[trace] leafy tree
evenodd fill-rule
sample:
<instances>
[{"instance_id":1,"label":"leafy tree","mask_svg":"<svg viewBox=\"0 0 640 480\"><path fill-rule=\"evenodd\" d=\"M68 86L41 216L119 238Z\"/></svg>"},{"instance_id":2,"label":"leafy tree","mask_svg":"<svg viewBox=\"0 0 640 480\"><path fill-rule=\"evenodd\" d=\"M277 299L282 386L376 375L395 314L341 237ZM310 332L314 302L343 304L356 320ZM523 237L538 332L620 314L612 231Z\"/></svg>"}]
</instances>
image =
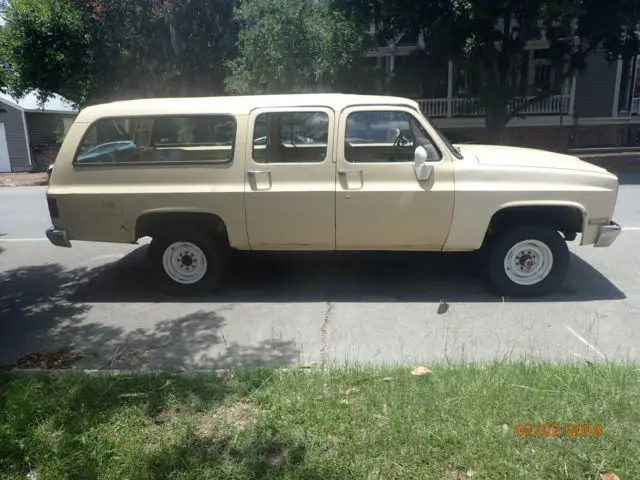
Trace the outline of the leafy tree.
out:
<instances>
[{"instance_id":1,"label":"leafy tree","mask_svg":"<svg viewBox=\"0 0 640 480\"><path fill-rule=\"evenodd\" d=\"M373 80L373 70L367 68L363 56L369 45L366 32L333 7L331 2L324 0L243 0L235 16L241 25L238 44L239 56L230 63L232 75L227 81L228 90L233 93L278 93L358 90L367 88L367 82Z\"/></svg>"},{"instance_id":2,"label":"leafy tree","mask_svg":"<svg viewBox=\"0 0 640 480\"><path fill-rule=\"evenodd\" d=\"M9 83L10 90L18 95L38 88L44 98L57 92L81 105L135 97L205 95L223 94L224 90L225 62L234 56L237 25L233 20L234 1L220 0L12 0L4 11L6 26L0 34L0 51L13 67Z\"/></svg>"},{"instance_id":3,"label":"leafy tree","mask_svg":"<svg viewBox=\"0 0 640 480\"><path fill-rule=\"evenodd\" d=\"M474 93L485 108L488 138L499 143L503 129L509 121L529 106L559 92L564 82L585 68L590 54L604 50L610 61L621 56L628 57L638 52L638 36L634 33L640 16L640 2L636 0L406 0L398 4L379 0L336 0L342 11L365 24L376 24L379 35L389 38L402 34L422 33L425 40L424 53L441 58L464 59L477 74L477 82ZM527 91L528 51L525 47L529 41L539 38L543 32L548 42L548 55L555 80L534 92ZM533 94L533 98L523 101L522 97Z\"/></svg>"},{"instance_id":4,"label":"leafy tree","mask_svg":"<svg viewBox=\"0 0 640 480\"><path fill-rule=\"evenodd\" d=\"M82 92L87 89L87 75L80 74L89 70L87 53L91 44L87 36L88 32L79 11L74 11L66 0L43 2L32 0L14 0L4 6L3 16L6 23L0 34L0 51L3 57L12 67L7 76L5 86L18 96L39 88L42 102L53 93L58 93L76 101L80 100Z\"/></svg>"},{"instance_id":5,"label":"leafy tree","mask_svg":"<svg viewBox=\"0 0 640 480\"><path fill-rule=\"evenodd\" d=\"M229 0L117 0L94 1L90 5L90 18L95 21L93 30L98 48L93 52L98 72L102 73L116 70L117 76L108 79L110 83L115 80L117 90L128 96L140 97L161 96L214 95L224 93L225 62L236 54L234 45L237 35L237 25L233 20L234 2Z\"/></svg>"}]
</instances>

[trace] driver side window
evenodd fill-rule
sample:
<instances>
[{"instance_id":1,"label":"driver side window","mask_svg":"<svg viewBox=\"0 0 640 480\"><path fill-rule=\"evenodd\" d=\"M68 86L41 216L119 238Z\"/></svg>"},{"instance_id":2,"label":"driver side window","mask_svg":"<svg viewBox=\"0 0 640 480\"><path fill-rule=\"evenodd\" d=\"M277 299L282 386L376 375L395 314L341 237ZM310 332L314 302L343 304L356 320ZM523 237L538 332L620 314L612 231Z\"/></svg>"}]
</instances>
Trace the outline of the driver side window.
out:
<instances>
[{"instance_id":1,"label":"driver side window","mask_svg":"<svg viewBox=\"0 0 640 480\"><path fill-rule=\"evenodd\" d=\"M435 146L422 126L413 115L407 112L391 111L366 111L354 112L348 115L345 136L345 159L351 163L370 163L413 162L416 146L422 146L426 149L429 161L441 161L441 153Z\"/></svg>"}]
</instances>

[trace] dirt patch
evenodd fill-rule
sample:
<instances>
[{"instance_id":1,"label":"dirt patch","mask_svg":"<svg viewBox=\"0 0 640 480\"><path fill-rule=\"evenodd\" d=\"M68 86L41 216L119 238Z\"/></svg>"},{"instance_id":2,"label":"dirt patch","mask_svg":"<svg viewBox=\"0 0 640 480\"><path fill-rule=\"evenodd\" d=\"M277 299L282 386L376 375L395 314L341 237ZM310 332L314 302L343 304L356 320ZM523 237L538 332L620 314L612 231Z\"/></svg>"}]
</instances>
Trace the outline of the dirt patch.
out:
<instances>
[{"instance_id":1,"label":"dirt patch","mask_svg":"<svg viewBox=\"0 0 640 480\"><path fill-rule=\"evenodd\" d=\"M2 366L6 369L27 370L32 369L59 370L72 368L74 364L85 358L85 354L81 351L75 349L69 346L65 346L58 349L49 351L45 350L30 352L18 359L15 363Z\"/></svg>"},{"instance_id":2,"label":"dirt patch","mask_svg":"<svg viewBox=\"0 0 640 480\"><path fill-rule=\"evenodd\" d=\"M266 457L266 462L269 467L274 468L282 468L286 464L290 462L291 453L289 449L285 448L281 450L273 450L268 453Z\"/></svg>"},{"instance_id":3,"label":"dirt patch","mask_svg":"<svg viewBox=\"0 0 640 480\"><path fill-rule=\"evenodd\" d=\"M0 173L0 187L34 186L48 185L48 175L45 173Z\"/></svg>"},{"instance_id":4,"label":"dirt patch","mask_svg":"<svg viewBox=\"0 0 640 480\"><path fill-rule=\"evenodd\" d=\"M154 419L150 428L154 429L161 428L168 431L185 422L191 423L197 429L198 433L201 438L211 438L216 430L223 429L230 427L243 428L251 424L257 418L257 408L255 405L245 401L238 401L222 405L214 410L194 413L185 408L177 407L173 407L160 411Z\"/></svg>"},{"instance_id":5,"label":"dirt patch","mask_svg":"<svg viewBox=\"0 0 640 480\"><path fill-rule=\"evenodd\" d=\"M154 420L155 425L165 425L180 419L184 414L183 410L179 407L175 407L165 410L161 410Z\"/></svg>"},{"instance_id":6,"label":"dirt patch","mask_svg":"<svg viewBox=\"0 0 640 480\"><path fill-rule=\"evenodd\" d=\"M237 428L241 428L245 427L255 420L257 413L257 409L255 405L245 401L239 401L223 405L213 412L208 412L200 414L197 418L198 430L203 437L207 437L211 435L214 429L221 426L232 426Z\"/></svg>"}]
</instances>

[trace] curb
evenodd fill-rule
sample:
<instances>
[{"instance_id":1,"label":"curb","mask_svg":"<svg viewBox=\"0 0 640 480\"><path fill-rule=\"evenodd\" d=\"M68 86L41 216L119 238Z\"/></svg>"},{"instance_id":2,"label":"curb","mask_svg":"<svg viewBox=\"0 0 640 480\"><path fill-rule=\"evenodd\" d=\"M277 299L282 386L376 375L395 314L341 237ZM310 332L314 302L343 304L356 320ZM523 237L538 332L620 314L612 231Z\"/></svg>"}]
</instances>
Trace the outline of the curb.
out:
<instances>
[{"instance_id":1,"label":"curb","mask_svg":"<svg viewBox=\"0 0 640 480\"><path fill-rule=\"evenodd\" d=\"M116 376L127 375L131 376L140 375L171 375L178 376L182 375L199 374L215 375L220 377L229 375L234 376L240 369L187 369L183 370L175 369L148 369L143 370L107 369L102 370L94 369L80 369L68 368L66 369L14 369L0 370L0 375L4 373L21 375L64 374L82 374L90 376ZM300 367L263 368L266 370L283 373L321 371L320 365L312 367L298 366ZM247 369L252 371L257 369Z\"/></svg>"},{"instance_id":2,"label":"curb","mask_svg":"<svg viewBox=\"0 0 640 480\"><path fill-rule=\"evenodd\" d=\"M631 152L622 152L600 153L586 153L574 155L581 159L587 159L591 158L602 159L610 159L614 160L619 157L628 158L634 158L637 162L640 158L640 152L635 151ZM634 156L638 156L635 159Z\"/></svg>"},{"instance_id":3,"label":"curb","mask_svg":"<svg viewBox=\"0 0 640 480\"><path fill-rule=\"evenodd\" d=\"M567 153L575 155L586 154L599 154L614 153L625 154L636 153L640 154L640 148L637 146L630 147L605 147L583 148L577 148L569 149Z\"/></svg>"},{"instance_id":4,"label":"curb","mask_svg":"<svg viewBox=\"0 0 640 480\"><path fill-rule=\"evenodd\" d=\"M49 185L47 181L44 181L40 182L34 182L23 184L4 183L0 183L0 188L22 187L44 186L45 186Z\"/></svg>"},{"instance_id":5,"label":"curb","mask_svg":"<svg viewBox=\"0 0 640 480\"><path fill-rule=\"evenodd\" d=\"M222 369L210 370L203 369L191 370L184 370L184 371L173 369L164 370L160 369L140 370L133 370L115 369L111 370L85 369L65 368L67 369L14 369L6 370L0 373L6 373L22 375L61 374L82 374L92 376L109 376L132 375L147 374L180 375L196 373L197 374L206 374L220 376L229 375L235 373L230 369L226 370Z\"/></svg>"},{"instance_id":6,"label":"curb","mask_svg":"<svg viewBox=\"0 0 640 480\"><path fill-rule=\"evenodd\" d=\"M600 157L596 162L596 159L588 158L579 158L582 160L593 165L603 168L614 174L625 173L636 173L640 172L640 159L636 160L628 161L623 161L612 159L603 161Z\"/></svg>"}]
</instances>

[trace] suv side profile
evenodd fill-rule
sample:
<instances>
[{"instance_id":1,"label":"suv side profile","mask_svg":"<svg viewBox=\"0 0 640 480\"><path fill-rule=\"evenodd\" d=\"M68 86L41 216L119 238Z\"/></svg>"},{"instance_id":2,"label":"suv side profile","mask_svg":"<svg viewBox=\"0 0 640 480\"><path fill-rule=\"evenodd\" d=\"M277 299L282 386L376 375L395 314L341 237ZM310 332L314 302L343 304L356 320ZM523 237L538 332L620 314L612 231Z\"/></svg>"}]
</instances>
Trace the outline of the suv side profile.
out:
<instances>
[{"instance_id":1,"label":"suv side profile","mask_svg":"<svg viewBox=\"0 0 640 480\"><path fill-rule=\"evenodd\" d=\"M568 242L580 237L581 245L610 246L622 228L612 220L618 189L617 176L573 157L538 150L484 145L452 145L422 114L416 101L397 97L328 94L138 100L92 106L80 112L59 153L46 196L53 225L46 233L53 245L71 247L71 241L134 243L144 237L152 237L149 256L164 289L177 294L196 294L217 288L224 278L229 250L336 250L485 251L486 269L495 291L508 296L538 296L554 290L564 281L569 263Z\"/></svg>"}]
</instances>

